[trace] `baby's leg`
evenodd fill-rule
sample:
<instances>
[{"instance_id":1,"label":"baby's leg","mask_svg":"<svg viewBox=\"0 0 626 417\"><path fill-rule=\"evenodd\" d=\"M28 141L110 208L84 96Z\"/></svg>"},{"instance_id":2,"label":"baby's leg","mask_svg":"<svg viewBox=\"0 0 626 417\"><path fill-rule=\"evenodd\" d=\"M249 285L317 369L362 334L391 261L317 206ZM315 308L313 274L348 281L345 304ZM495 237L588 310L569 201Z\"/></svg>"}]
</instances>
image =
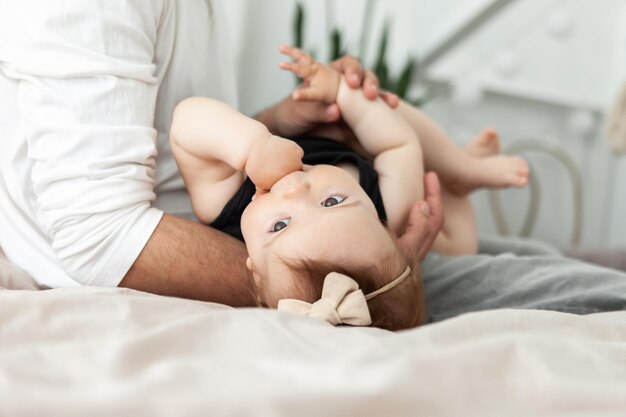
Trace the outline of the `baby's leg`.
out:
<instances>
[{"instance_id":1,"label":"baby's leg","mask_svg":"<svg viewBox=\"0 0 626 417\"><path fill-rule=\"evenodd\" d=\"M527 185L529 172L527 163L522 158L494 153L482 157L466 151L459 147L450 140L445 132L424 114L407 103L401 101L398 110L417 133L423 150L426 169L437 172L446 188L453 193L459 195L464 195L478 188L521 187ZM491 141L488 134L483 140L487 143Z\"/></svg>"},{"instance_id":2,"label":"baby's leg","mask_svg":"<svg viewBox=\"0 0 626 417\"><path fill-rule=\"evenodd\" d=\"M462 196L451 194L444 186L441 191L444 214L444 224L432 247L433 251L448 255L467 255L477 253L477 227L471 201L467 195ZM496 130L492 128L486 128L477 136L468 142L465 148L465 152L474 157L482 158L497 155L500 151L500 144L498 135Z\"/></svg>"},{"instance_id":3,"label":"baby's leg","mask_svg":"<svg viewBox=\"0 0 626 417\"><path fill-rule=\"evenodd\" d=\"M477 157L485 157L499 154L501 149L498 132L493 128L485 128L474 138L469 141L465 146L465 150L469 155Z\"/></svg>"},{"instance_id":4,"label":"baby's leg","mask_svg":"<svg viewBox=\"0 0 626 417\"><path fill-rule=\"evenodd\" d=\"M452 256L476 254L478 245L477 230L474 213L469 196L458 196L451 193L442 186L441 191L442 204L444 213L444 223L432 246L432 251Z\"/></svg>"},{"instance_id":5,"label":"baby's leg","mask_svg":"<svg viewBox=\"0 0 626 417\"><path fill-rule=\"evenodd\" d=\"M457 195L442 187L442 200L444 212L444 224L433 245L433 251L448 255L468 255L477 253L477 227L474 212L468 195ZM497 131L492 128L487 128L466 144L464 152L475 158L492 158L500 153L500 143Z\"/></svg>"}]
</instances>

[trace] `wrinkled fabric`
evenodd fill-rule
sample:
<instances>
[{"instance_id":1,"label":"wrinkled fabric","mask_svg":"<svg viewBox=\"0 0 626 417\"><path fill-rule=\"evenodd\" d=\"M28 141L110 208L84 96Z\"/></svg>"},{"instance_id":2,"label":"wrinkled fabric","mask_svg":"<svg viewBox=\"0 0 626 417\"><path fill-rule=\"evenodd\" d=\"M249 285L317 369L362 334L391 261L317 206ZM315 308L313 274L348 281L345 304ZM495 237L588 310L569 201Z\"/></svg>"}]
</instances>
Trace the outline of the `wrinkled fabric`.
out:
<instances>
[{"instance_id":1,"label":"wrinkled fabric","mask_svg":"<svg viewBox=\"0 0 626 417\"><path fill-rule=\"evenodd\" d=\"M168 134L174 107L181 99L194 95L207 96L234 104L234 78L228 53L229 44L224 37L224 20L216 1L196 0L124 0L90 1L75 0L23 1L0 0L0 143L0 244L9 259L45 288L84 285L116 286L134 262L160 220L163 211L191 217L191 205L168 144Z\"/></svg>"},{"instance_id":2,"label":"wrinkled fabric","mask_svg":"<svg viewBox=\"0 0 626 417\"><path fill-rule=\"evenodd\" d=\"M129 290L85 287L42 291L0 291L0 415L16 417L37 416L57 417L128 416L340 416L481 416L623 416L626 409L626 311L585 316L534 310L500 310L468 314L416 329L394 333L370 327L335 327L322 321L266 309L234 309L220 305L152 295Z\"/></svg>"}]
</instances>

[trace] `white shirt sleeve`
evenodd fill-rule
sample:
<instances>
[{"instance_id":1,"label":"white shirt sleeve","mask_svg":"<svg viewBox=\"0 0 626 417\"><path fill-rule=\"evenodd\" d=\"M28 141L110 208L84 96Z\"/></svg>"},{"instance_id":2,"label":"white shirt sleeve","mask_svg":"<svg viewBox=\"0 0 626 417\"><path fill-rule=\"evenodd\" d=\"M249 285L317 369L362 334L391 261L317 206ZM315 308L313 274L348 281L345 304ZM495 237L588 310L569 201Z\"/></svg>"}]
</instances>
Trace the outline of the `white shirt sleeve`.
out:
<instances>
[{"instance_id":1,"label":"white shirt sleeve","mask_svg":"<svg viewBox=\"0 0 626 417\"><path fill-rule=\"evenodd\" d=\"M0 36L12 42L0 42L0 65L4 74L18 81L17 94L21 133L25 135L31 175L27 184L36 197L34 210L41 228L47 234L58 261L67 275L80 284L116 286L132 265L159 222L162 212L152 207L156 152L156 132L153 126L158 83L155 75L154 52L162 2L109 0L100 2L79 0L70 1L52 0L31 1L2 1L3 15Z\"/></svg>"}]
</instances>

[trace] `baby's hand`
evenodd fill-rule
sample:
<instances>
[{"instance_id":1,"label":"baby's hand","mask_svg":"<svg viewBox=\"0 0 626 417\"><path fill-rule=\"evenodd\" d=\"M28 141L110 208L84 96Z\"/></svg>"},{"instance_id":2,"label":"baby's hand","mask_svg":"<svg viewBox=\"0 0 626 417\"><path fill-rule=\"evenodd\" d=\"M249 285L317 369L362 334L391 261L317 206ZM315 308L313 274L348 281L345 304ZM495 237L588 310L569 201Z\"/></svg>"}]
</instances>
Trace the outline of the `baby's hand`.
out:
<instances>
[{"instance_id":1,"label":"baby's hand","mask_svg":"<svg viewBox=\"0 0 626 417\"><path fill-rule=\"evenodd\" d=\"M297 48L281 45L280 52L292 58L295 62L281 62L280 68L292 72L303 80L303 84L292 94L293 100L312 101L317 101L329 104L335 102L337 96L341 74L330 66L319 63L303 51Z\"/></svg>"},{"instance_id":2,"label":"baby's hand","mask_svg":"<svg viewBox=\"0 0 626 417\"><path fill-rule=\"evenodd\" d=\"M264 190L269 190L279 179L292 172L302 170L303 166L302 162L302 158L304 154L302 148L293 141L275 136L271 136L266 139L257 141L251 149L245 168L247 174L255 185L257 189L257 194L262 194Z\"/></svg>"}]
</instances>

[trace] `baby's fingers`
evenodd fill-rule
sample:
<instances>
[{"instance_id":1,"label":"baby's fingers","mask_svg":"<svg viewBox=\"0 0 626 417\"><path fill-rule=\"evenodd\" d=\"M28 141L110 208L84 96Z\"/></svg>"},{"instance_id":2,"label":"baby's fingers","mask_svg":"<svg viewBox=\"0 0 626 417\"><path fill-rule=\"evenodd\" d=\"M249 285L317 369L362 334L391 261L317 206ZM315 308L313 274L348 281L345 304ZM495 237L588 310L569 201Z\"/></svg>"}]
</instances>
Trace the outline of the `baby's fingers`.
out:
<instances>
[{"instance_id":1,"label":"baby's fingers","mask_svg":"<svg viewBox=\"0 0 626 417\"><path fill-rule=\"evenodd\" d=\"M291 47L287 45L281 45L279 48L280 52L285 55L290 56L294 61L298 61L303 58L307 58L312 61L312 58L307 54L303 51L298 48L294 47Z\"/></svg>"},{"instance_id":2,"label":"baby's fingers","mask_svg":"<svg viewBox=\"0 0 626 417\"><path fill-rule=\"evenodd\" d=\"M286 62L281 62L279 65L280 68L291 72L298 76L300 78L306 81L315 73L315 66L313 65L300 63Z\"/></svg>"},{"instance_id":3,"label":"baby's fingers","mask_svg":"<svg viewBox=\"0 0 626 417\"><path fill-rule=\"evenodd\" d=\"M292 93L293 100L298 101L324 101L325 97L325 90L318 88L314 86L304 87L297 90Z\"/></svg>"},{"instance_id":4,"label":"baby's fingers","mask_svg":"<svg viewBox=\"0 0 626 417\"><path fill-rule=\"evenodd\" d=\"M256 188L256 191L251 200L253 201L259 196L265 194L269 192L269 190L262 188L258 187L254 187Z\"/></svg>"}]
</instances>

